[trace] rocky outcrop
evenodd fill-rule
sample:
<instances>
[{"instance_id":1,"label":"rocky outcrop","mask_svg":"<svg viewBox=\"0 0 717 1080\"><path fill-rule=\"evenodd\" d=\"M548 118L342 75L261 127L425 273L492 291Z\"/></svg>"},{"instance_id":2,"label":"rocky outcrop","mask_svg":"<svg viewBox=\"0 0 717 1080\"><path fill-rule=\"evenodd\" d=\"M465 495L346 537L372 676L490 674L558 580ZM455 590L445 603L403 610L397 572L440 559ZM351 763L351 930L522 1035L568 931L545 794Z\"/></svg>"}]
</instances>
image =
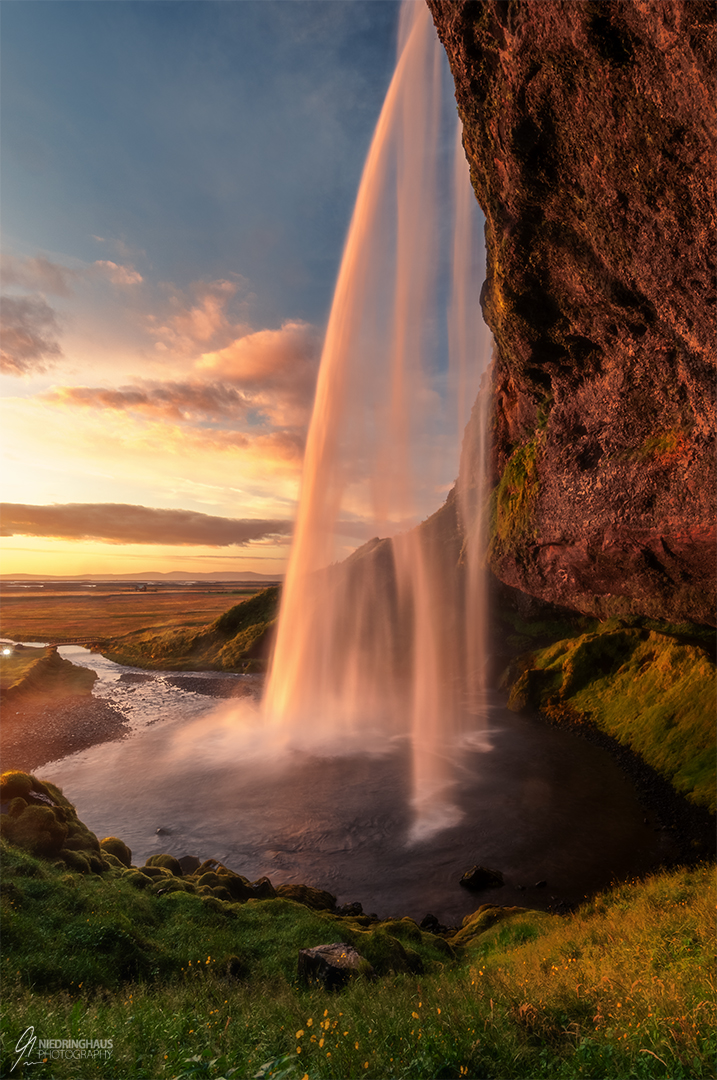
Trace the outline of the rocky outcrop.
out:
<instances>
[{"instance_id":1,"label":"rocky outcrop","mask_svg":"<svg viewBox=\"0 0 717 1080\"><path fill-rule=\"evenodd\" d=\"M706 0L479 0L427 0L452 68L474 189L486 216L487 278L482 297L483 313L494 334L491 567L503 582L545 600L600 617L631 614L713 623L715 578L715 207L713 74L715 69L715 4Z\"/></svg>"}]
</instances>

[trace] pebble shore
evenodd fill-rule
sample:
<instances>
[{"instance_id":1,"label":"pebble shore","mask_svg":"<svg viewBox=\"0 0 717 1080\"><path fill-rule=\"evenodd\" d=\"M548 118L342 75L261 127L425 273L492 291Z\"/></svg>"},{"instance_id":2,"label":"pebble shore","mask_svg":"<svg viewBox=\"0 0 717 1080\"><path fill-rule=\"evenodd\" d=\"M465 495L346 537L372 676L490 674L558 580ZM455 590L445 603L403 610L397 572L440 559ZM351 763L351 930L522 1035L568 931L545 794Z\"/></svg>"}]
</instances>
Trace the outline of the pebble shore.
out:
<instances>
[{"instance_id":1,"label":"pebble shore","mask_svg":"<svg viewBox=\"0 0 717 1080\"><path fill-rule=\"evenodd\" d=\"M29 697L3 703L0 733L0 756L2 770L17 769L25 771L35 770L45 764L97 744L123 738L129 730L124 715L111 705L89 694L81 695Z\"/></svg>"}]
</instances>

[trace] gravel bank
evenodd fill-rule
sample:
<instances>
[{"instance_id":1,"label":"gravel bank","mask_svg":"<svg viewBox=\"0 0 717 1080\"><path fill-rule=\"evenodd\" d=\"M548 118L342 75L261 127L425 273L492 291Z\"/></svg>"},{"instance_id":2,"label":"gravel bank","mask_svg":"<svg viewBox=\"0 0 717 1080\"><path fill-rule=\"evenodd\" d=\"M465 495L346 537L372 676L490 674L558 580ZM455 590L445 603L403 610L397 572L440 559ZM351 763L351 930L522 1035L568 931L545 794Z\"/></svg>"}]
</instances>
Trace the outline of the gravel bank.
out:
<instances>
[{"instance_id":1,"label":"gravel bank","mask_svg":"<svg viewBox=\"0 0 717 1080\"><path fill-rule=\"evenodd\" d=\"M106 702L87 694L62 696L23 698L3 705L0 733L0 754L2 770L14 769L35 770L46 763L98 744L124 737L128 730L126 720L121 712Z\"/></svg>"}]
</instances>

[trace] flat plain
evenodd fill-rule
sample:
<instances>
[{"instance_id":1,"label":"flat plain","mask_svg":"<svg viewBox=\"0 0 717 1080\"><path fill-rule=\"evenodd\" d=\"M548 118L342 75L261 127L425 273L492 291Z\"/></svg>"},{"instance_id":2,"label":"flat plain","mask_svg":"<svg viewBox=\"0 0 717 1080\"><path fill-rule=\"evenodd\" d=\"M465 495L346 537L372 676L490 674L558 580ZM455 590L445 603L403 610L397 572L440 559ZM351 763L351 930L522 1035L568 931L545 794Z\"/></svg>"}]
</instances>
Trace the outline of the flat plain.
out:
<instances>
[{"instance_id":1,"label":"flat plain","mask_svg":"<svg viewBox=\"0 0 717 1080\"><path fill-rule=\"evenodd\" d=\"M128 584L99 585L91 587L74 585L19 588L0 584L0 637L22 642L100 642L109 638L116 639L133 632L152 629L163 630L181 627L195 627L210 623L229 608L259 591L256 586L221 582L218 586L204 583L196 586L150 586L141 591Z\"/></svg>"}]
</instances>

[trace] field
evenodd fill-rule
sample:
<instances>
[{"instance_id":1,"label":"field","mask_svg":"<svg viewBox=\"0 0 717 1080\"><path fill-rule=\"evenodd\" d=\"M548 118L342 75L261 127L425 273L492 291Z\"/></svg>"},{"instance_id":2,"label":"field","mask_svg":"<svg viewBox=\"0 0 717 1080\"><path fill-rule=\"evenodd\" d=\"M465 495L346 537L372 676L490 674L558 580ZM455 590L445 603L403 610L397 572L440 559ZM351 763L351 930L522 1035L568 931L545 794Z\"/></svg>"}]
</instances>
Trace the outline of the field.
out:
<instances>
[{"instance_id":1,"label":"field","mask_svg":"<svg viewBox=\"0 0 717 1080\"><path fill-rule=\"evenodd\" d=\"M137 591L134 586L118 585L87 587L78 586L17 589L0 586L0 636L23 642L96 642L123 637L128 634L146 630L162 631L180 627L196 627L210 623L232 606L257 592L256 586L222 585L148 587L146 591Z\"/></svg>"}]
</instances>

